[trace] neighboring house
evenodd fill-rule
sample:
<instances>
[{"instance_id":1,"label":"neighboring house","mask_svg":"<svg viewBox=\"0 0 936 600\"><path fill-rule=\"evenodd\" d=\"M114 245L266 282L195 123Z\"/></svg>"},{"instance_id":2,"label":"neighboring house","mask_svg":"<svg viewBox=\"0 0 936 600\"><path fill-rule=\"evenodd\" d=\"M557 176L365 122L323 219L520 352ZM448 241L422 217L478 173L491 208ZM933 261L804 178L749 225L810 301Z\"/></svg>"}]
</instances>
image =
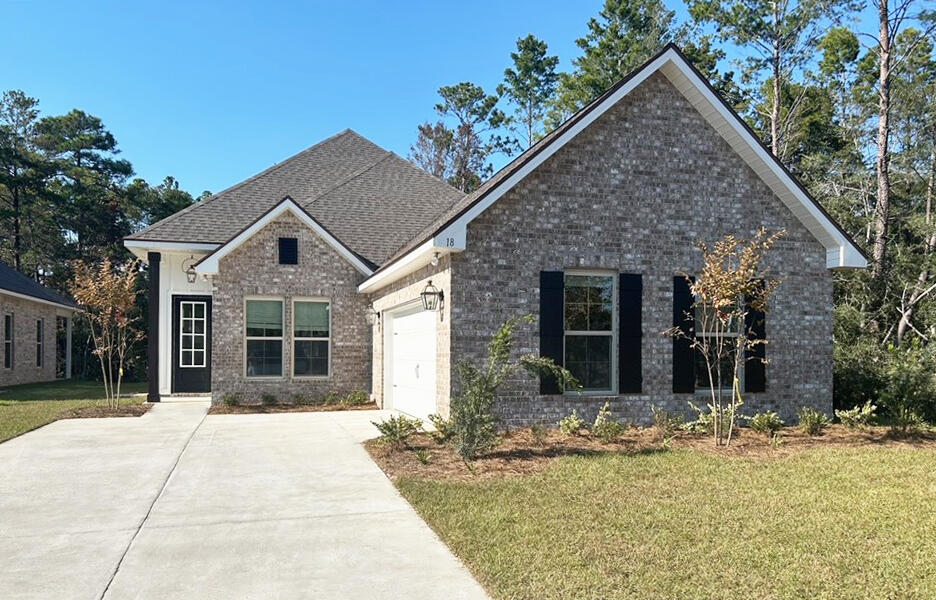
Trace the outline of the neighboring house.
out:
<instances>
[{"instance_id":1,"label":"neighboring house","mask_svg":"<svg viewBox=\"0 0 936 600\"><path fill-rule=\"evenodd\" d=\"M151 398L174 393L210 393L216 402L229 393L256 401L265 392L287 401L292 396L367 389L380 405L423 417L436 411L445 414L456 383L454 363L482 358L492 334L509 317L533 313L538 323L518 333L517 351L541 353L565 364L584 383L585 393L562 393L553 382L519 379L508 386L497 409L508 425L554 421L575 408L589 417L608 399L618 417L646 422L651 404L681 411L703 391L692 349L660 334L692 303L680 273L693 273L701 264L695 243L731 233L751 237L759 227L788 230L766 259L771 272L783 279L765 323L767 366L750 361L743 380L748 412L772 407L787 419L802 404L832 410L832 269L865 267L867 258L733 112L674 46L670 46L559 127L467 196L348 130L125 239L126 247L150 263L150 348ZM424 310L421 294L440 289L436 310Z\"/></svg>"},{"instance_id":2,"label":"neighboring house","mask_svg":"<svg viewBox=\"0 0 936 600\"><path fill-rule=\"evenodd\" d=\"M40 382L71 377L71 342L72 318L78 307L72 300L42 285L0 262L0 341L3 345L0 349L0 386Z\"/></svg>"}]
</instances>

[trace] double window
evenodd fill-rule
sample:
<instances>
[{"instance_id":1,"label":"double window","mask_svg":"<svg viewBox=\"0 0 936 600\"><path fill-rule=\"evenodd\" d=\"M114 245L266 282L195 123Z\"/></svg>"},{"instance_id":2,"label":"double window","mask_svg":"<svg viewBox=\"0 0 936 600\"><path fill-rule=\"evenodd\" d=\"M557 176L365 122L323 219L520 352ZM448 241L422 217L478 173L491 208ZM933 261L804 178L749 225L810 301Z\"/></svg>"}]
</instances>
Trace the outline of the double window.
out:
<instances>
[{"instance_id":1,"label":"double window","mask_svg":"<svg viewBox=\"0 0 936 600\"><path fill-rule=\"evenodd\" d=\"M564 365L578 380L585 392L613 394L615 378L616 320L615 300L616 296L616 277L609 273L565 272L564 281Z\"/></svg>"},{"instance_id":2,"label":"double window","mask_svg":"<svg viewBox=\"0 0 936 600\"><path fill-rule=\"evenodd\" d=\"M4 314L3 333L4 363L4 368L8 369L12 369L14 364L14 318L13 314Z\"/></svg>"},{"instance_id":3,"label":"double window","mask_svg":"<svg viewBox=\"0 0 936 600\"><path fill-rule=\"evenodd\" d=\"M36 366L41 368L43 366L44 350L43 338L44 336L44 320L39 318L36 322Z\"/></svg>"},{"instance_id":4,"label":"double window","mask_svg":"<svg viewBox=\"0 0 936 600\"><path fill-rule=\"evenodd\" d=\"M293 374L297 377L327 377L329 373L330 317L330 304L325 301L305 301L295 300L293 306Z\"/></svg>"},{"instance_id":5,"label":"double window","mask_svg":"<svg viewBox=\"0 0 936 600\"><path fill-rule=\"evenodd\" d=\"M247 300L245 308L246 314L246 377L280 377L283 373L283 300Z\"/></svg>"}]
</instances>

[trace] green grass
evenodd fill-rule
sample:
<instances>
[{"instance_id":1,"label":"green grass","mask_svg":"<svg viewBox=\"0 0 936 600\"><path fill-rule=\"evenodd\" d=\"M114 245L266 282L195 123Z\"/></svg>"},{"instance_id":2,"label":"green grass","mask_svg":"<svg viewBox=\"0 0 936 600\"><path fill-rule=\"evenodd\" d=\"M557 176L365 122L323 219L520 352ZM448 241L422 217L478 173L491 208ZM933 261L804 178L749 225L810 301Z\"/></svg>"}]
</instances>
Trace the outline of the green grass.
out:
<instances>
[{"instance_id":1,"label":"green grass","mask_svg":"<svg viewBox=\"0 0 936 600\"><path fill-rule=\"evenodd\" d=\"M541 473L487 482L446 482L400 479L399 489L497 599L749 598L764 599L837 598L936 598L936 454L927 449L875 448L823 448L774 459L725 458L687 450L660 453L563 458Z\"/></svg>"},{"instance_id":2,"label":"green grass","mask_svg":"<svg viewBox=\"0 0 936 600\"><path fill-rule=\"evenodd\" d=\"M56 420L66 413L74 409L103 404L103 388L100 382L56 381L46 383L30 384L0 388L0 442L11 438ZM124 383L121 387L121 394L130 394L145 391L146 383ZM146 399L145 398L123 398L121 402L140 403Z\"/></svg>"}]
</instances>

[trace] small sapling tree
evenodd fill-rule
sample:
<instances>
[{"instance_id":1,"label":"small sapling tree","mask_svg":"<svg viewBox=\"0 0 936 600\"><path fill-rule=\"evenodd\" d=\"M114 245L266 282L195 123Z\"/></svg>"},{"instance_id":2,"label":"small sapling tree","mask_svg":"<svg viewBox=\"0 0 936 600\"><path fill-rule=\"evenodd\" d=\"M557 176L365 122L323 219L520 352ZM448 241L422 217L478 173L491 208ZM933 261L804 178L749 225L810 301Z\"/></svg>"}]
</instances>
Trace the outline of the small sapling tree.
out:
<instances>
[{"instance_id":1,"label":"small sapling tree","mask_svg":"<svg viewBox=\"0 0 936 600\"><path fill-rule=\"evenodd\" d=\"M762 344L767 344L767 340L753 335L746 325L749 310L767 313L769 300L780 281L768 278L762 264L764 257L784 231L770 234L763 227L749 241L729 234L711 245L698 243L702 256L702 268L695 278L687 277L694 300L692 313L686 315L686 320L694 320L694 330L688 335L683 327L674 327L663 332L667 336L688 338L691 347L697 352L704 363L710 398L709 406L715 445L730 445L732 434L743 400L740 388L739 372L744 367L746 351Z\"/></svg>"},{"instance_id":2,"label":"small sapling tree","mask_svg":"<svg viewBox=\"0 0 936 600\"><path fill-rule=\"evenodd\" d=\"M136 294L136 281L139 271L139 262L135 260L124 264L114 265L108 258L96 266L76 262L70 289L75 299L82 308L87 319L95 349L93 354L99 358L104 383L106 403L109 408L116 410L119 405L120 389L127 356L134 343L143 335L136 326L137 319L134 313Z\"/></svg>"}]
</instances>

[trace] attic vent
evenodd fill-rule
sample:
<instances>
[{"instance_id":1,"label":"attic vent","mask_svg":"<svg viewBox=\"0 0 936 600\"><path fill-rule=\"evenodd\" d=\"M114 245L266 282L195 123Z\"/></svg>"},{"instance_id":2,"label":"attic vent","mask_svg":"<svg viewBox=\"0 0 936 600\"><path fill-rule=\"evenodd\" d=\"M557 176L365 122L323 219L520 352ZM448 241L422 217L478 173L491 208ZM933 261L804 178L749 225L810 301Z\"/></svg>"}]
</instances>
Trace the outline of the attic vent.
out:
<instances>
[{"instance_id":1,"label":"attic vent","mask_svg":"<svg viewBox=\"0 0 936 600\"><path fill-rule=\"evenodd\" d=\"M297 238L287 238L283 237L278 239L279 260L279 264L292 265L298 264L298 242Z\"/></svg>"}]
</instances>

